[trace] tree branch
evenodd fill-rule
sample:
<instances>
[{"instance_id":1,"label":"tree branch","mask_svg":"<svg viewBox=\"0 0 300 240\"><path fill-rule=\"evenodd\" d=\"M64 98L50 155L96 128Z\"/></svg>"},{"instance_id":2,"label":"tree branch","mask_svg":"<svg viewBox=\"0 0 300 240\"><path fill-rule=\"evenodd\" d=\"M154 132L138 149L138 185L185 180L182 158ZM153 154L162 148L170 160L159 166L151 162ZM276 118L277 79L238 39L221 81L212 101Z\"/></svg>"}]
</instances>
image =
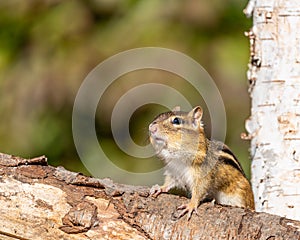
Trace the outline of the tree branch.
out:
<instances>
[{"instance_id":1,"label":"tree branch","mask_svg":"<svg viewBox=\"0 0 300 240\"><path fill-rule=\"evenodd\" d=\"M148 197L149 188L145 187L117 184L108 179L98 179L85 176L81 174L68 171L61 167L47 166L47 160L44 156L32 159L24 159L0 153L0 238L31 239L210 239L300 239L300 222L291 220L278 216L262 213L258 213L240 208L228 207L206 203L202 204L198 209L199 216L193 214L191 220L187 221L185 217L176 219L176 208L188 200L184 197L164 193L157 198Z\"/></svg>"}]
</instances>

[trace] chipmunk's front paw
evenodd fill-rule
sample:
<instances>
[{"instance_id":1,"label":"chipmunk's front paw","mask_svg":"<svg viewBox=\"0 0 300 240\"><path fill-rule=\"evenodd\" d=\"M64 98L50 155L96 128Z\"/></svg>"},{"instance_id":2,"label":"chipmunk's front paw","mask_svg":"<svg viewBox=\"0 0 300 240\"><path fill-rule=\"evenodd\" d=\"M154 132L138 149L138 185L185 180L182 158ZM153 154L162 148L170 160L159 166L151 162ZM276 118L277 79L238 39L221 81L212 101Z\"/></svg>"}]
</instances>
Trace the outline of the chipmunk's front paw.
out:
<instances>
[{"instance_id":1,"label":"chipmunk's front paw","mask_svg":"<svg viewBox=\"0 0 300 240\"><path fill-rule=\"evenodd\" d=\"M187 203L189 204L184 204L178 207L177 210L182 210L179 214L178 218L180 218L186 214L187 212L187 220L190 220L191 217L193 212L196 211L194 212L198 215L197 209L198 205L199 204L195 204L191 202Z\"/></svg>"},{"instance_id":2,"label":"chipmunk's front paw","mask_svg":"<svg viewBox=\"0 0 300 240\"><path fill-rule=\"evenodd\" d=\"M150 196L155 197L155 198L160 194L164 192L167 192L167 189L165 187L161 186L160 187L157 183L156 185L153 185L150 190Z\"/></svg>"}]
</instances>

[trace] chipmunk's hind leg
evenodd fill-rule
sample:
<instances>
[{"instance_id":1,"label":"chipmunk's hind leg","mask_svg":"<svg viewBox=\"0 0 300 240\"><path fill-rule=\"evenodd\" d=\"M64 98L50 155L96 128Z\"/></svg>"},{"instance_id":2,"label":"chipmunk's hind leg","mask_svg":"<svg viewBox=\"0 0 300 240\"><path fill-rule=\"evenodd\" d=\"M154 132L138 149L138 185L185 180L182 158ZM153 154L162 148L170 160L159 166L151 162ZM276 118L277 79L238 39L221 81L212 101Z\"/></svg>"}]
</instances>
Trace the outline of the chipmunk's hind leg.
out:
<instances>
[{"instance_id":1,"label":"chipmunk's hind leg","mask_svg":"<svg viewBox=\"0 0 300 240\"><path fill-rule=\"evenodd\" d=\"M187 220L190 220L191 217L193 212L195 211L195 212L198 216L197 207L198 209L198 204L196 204L191 201L187 204L184 204L178 207L177 210L183 210L179 213L178 218L180 218L186 214L187 214Z\"/></svg>"}]
</instances>

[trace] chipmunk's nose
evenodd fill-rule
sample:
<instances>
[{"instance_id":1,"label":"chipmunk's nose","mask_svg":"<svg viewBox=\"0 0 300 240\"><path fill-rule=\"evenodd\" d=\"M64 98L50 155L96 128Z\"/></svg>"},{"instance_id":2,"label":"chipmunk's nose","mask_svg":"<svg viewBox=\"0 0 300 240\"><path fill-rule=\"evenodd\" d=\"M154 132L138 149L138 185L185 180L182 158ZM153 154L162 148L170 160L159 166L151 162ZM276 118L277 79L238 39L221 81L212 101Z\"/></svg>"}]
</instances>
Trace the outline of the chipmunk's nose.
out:
<instances>
[{"instance_id":1,"label":"chipmunk's nose","mask_svg":"<svg viewBox=\"0 0 300 240\"><path fill-rule=\"evenodd\" d=\"M152 134L156 132L157 130L157 126L156 122L154 122L150 124L149 127L149 132Z\"/></svg>"}]
</instances>

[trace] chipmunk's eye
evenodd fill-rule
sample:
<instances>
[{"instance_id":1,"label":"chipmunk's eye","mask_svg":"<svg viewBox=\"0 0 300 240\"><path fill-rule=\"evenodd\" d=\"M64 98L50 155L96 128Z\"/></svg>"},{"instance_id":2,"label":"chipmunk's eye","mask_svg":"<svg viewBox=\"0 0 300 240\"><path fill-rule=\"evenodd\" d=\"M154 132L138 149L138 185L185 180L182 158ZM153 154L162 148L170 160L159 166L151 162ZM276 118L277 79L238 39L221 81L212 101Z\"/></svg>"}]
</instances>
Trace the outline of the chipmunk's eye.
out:
<instances>
[{"instance_id":1,"label":"chipmunk's eye","mask_svg":"<svg viewBox=\"0 0 300 240\"><path fill-rule=\"evenodd\" d=\"M177 125L179 125L183 123L183 120L180 118L176 117L172 120L172 124Z\"/></svg>"}]
</instances>

